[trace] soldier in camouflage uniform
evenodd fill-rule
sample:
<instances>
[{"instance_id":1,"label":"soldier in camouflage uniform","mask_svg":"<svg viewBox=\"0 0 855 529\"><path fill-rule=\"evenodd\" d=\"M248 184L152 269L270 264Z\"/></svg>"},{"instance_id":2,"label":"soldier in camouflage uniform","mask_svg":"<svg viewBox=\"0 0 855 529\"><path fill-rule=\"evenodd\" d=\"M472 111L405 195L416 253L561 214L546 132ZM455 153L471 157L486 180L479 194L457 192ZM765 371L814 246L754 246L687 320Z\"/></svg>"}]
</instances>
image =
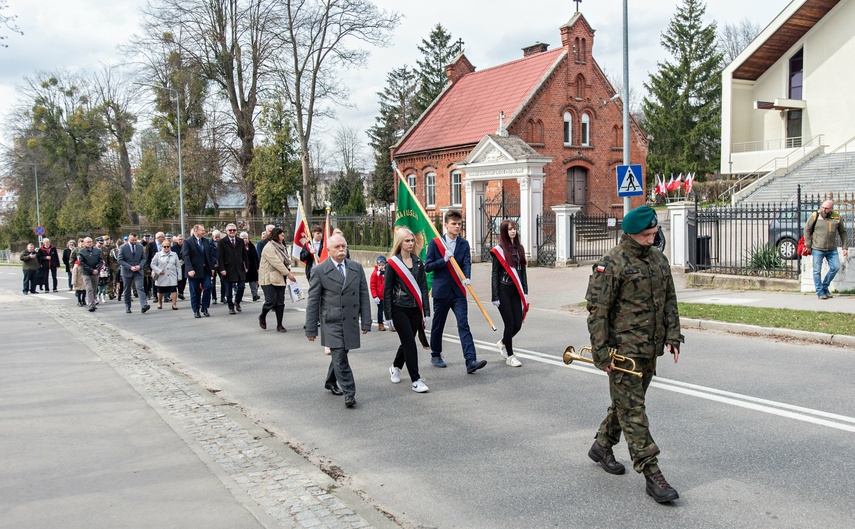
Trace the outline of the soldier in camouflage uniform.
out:
<instances>
[{"instance_id":1,"label":"soldier in camouflage uniform","mask_svg":"<svg viewBox=\"0 0 855 529\"><path fill-rule=\"evenodd\" d=\"M673 355L676 364L679 354L679 345L682 341L675 289L668 261L658 249L652 247L658 224L655 211L646 205L627 213L622 223L624 233L618 245L607 253L594 265L587 291L588 326L595 365L609 374L611 405L589 452L589 457L611 474L624 474L625 467L613 457L612 447L619 442L622 431L627 442L634 469L645 476L647 493L660 503L676 500L679 494L667 483L658 466L659 449L650 435L645 407L645 395L655 371L657 357L662 355L666 347ZM617 349L618 354L633 359L641 377L614 370L615 365L609 355L609 348Z\"/></svg>"},{"instance_id":2,"label":"soldier in camouflage uniform","mask_svg":"<svg viewBox=\"0 0 855 529\"><path fill-rule=\"evenodd\" d=\"M116 245L114 244L110 235L103 235L104 245L102 249L102 254L110 274L108 278L107 292L110 300L116 299L116 282L119 275L119 266L116 249Z\"/></svg>"}]
</instances>

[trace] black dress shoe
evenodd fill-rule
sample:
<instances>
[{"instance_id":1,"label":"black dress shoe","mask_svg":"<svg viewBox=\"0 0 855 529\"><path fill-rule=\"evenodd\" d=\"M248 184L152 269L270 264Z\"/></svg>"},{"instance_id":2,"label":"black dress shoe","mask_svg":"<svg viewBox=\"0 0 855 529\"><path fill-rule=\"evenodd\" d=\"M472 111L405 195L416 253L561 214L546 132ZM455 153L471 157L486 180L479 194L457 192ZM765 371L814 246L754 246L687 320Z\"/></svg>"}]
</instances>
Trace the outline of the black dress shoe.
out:
<instances>
[{"instance_id":1,"label":"black dress shoe","mask_svg":"<svg viewBox=\"0 0 855 529\"><path fill-rule=\"evenodd\" d=\"M178 298L179 300L183 300L185 299L184 295L180 294L179 293Z\"/></svg>"},{"instance_id":2,"label":"black dress shoe","mask_svg":"<svg viewBox=\"0 0 855 529\"><path fill-rule=\"evenodd\" d=\"M151 305L147 305L143 307L142 307L141 311L143 314L147 312L151 307Z\"/></svg>"},{"instance_id":3,"label":"black dress shoe","mask_svg":"<svg viewBox=\"0 0 855 529\"><path fill-rule=\"evenodd\" d=\"M345 398L345 406L348 408L352 408L356 405L356 401L355 397L351 396L349 396Z\"/></svg>"},{"instance_id":4,"label":"black dress shoe","mask_svg":"<svg viewBox=\"0 0 855 529\"><path fill-rule=\"evenodd\" d=\"M130 308L126 308L126 313L130 314L131 312L132 314L132 310Z\"/></svg>"},{"instance_id":5,"label":"black dress shoe","mask_svg":"<svg viewBox=\"0 0 855 529\"><path fill-rule=\"evenodd\" d=\"M259 324L262 329L266 329L266 321L265 317L260 315L258 319L259 319Z\"/></svg>"},{"instance_id":6,"label":"black dress shoe","mask_svg":"<svg viewBox=\"0 0 855 529\"><path fill-rule=\"evenodd\" d=\"M241 308L240 304L235 304L235 306L234 307L237 312L241 312Z\"/></svg>"},{"instance_id":7,"label":"black dress shoe","mask_svg":"<svg viewBox=\"0 0 855 529\"><path fill-rule=\"evenodd\" d=\"M210 317L209 311L207 309L203 309L202 312L202 314L206 317Z\"/></svg>"},{"instance_id":8,"label":"black dress shoe","mask_svg":"<svg viewBox=\"0 0 855 529\"><path fill-rule=\"evenodd\" d=\"M343 395L343 391L336 385L325 384L324 388L328 390L334 395L339 396Z\"/></svg>"},{"instance_id":9,"label":"black dress shoe","mask_svg":"<svg viewBox=\"0 0 855 529\"><path fill-rule=\"evenodd\" d=\"M229 309L229 314L231 315L235 315L236 313L235 309L234 308L230 308L232 309Z\"/></svg>"},{"instance_id":10,"label":"black dress shoe","mask_svg":"<svg viewBox=\"0 0 855 529\"><path fill-rule=\"evenodd\" d=\"M259 300L260 298L260 296L256 295L252 297L252 299L254 302Z\"/></svg>"},{"instance_id":11,"label":"black dress shoe","mask_svg":"<svg viewBox=\"0 0 855 529\"><path fill-rule=\"evenodd\" d=\"M602 446L595 440L588 453L590 459L599 464L608 473L616 475L624 474L625 470L625 466L614 458L613 452L611 448L606 448Z\"/></svg>"},{"instance_id":12,"label":"black dress shoe","mask_svg":"<svg viewBox=\"0 0 855 529\"><path fill-rule=\"evenodd\" d=\"M484 367L488 363L484 360L479 361L475 360L471 360L466 362L467 370L467 374L472 374L476 371Z\"/></svg>"}]
</instances>

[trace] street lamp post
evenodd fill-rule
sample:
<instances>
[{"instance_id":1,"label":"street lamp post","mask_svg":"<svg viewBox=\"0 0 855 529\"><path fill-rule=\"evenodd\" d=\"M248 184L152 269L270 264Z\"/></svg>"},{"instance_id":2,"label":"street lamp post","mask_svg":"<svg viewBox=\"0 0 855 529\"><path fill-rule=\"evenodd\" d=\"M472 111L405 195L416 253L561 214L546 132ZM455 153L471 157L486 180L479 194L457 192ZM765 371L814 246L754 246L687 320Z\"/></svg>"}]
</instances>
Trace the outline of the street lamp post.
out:
<instances>
[{"instance_id":1,"label":"street lamp post","mask_svg":"<svg viewBox=\"0 0 855 529\"><path fill-rule=\"evenodd\" d=\"M167 90L175 94L177 118L178 163L179 179L180 224L181 226L181 234L186 237L185 221L183 182L182 153L180 103L179 92L175 89L167 87L144 83L133 83L141 86L145 86L157 89Z\"/></svg>"},{"instance_id":2,"label":"street lamp post","mask_svg":"<svg viewBox=\"0 0 855 529\"><path fill-rule=\"evenodd\" d=\"M629 68L628 23L628 13L627 0L623 0L623 97L623 163L627 166L631 164L630 155L630 123L629 100ZM625 216L631 209L631 201L630 197L624 197L624 202L623 207Z\"/></svg>"}]
</instances>

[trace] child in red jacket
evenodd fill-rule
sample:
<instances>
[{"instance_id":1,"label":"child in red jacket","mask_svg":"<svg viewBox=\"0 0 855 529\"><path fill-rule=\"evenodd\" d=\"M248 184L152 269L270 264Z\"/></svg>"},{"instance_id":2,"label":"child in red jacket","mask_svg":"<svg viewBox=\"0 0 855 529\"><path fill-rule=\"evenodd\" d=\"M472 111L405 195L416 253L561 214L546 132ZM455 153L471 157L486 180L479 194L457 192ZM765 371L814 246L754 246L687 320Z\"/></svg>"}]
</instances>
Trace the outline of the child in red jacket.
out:
<instances>
[{"instance_id":1,"label":"child in red jacket","mask_svg":"<svg viewBox=\"0 0 855 529\"><path fill-rule=\"evenodd\" d=\"M378 327L379 331L385 331L384 320L385 320L383 312L384 310L383 302L385 278L385 274L386 258L381 255L376 258L376 265L370 277L370 289L373 300L378 307Z\"/></svg>"}]
</instances>

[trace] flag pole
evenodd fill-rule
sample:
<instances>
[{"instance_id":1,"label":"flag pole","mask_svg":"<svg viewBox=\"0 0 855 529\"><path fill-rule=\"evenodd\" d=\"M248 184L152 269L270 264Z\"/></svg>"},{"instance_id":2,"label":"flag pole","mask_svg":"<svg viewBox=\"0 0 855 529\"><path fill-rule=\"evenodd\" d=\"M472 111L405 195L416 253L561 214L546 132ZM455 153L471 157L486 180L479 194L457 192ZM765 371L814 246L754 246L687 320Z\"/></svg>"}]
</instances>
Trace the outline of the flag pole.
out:
<instances>
[{"instance_id":1,"label":"flag pole","mask_svg":"<svg viewBox=\"0 0 855 529\"><path fill-rule=\"evenodd\" d=\"M298 191L297 197L298 195L298 206L299 206L302 218L302 222L304 226L306 233L311 237L312 235L306 220L307 219L301 198ZM315 266L319 263L317 254L313 253L314 261Z\"/></svg>"},{"instance_id":2,"label":"flag pole","mask_svg":"<svg viewBox=\"0 0 855 529\"><path fill-rule=\"evenodd\" d=\"M498 330L477 296L471 284L467 284L466 287L493 331ZM468 279L465 275L453 255L450 261L458 274L465 279ZM398 176L400 182L403 182L409 191L409 187L404 179L403 175L398 168L396 164L392 164ZM416 197L413 197L421 212L425 219L429 219L428 215L421 204ZM440 236L433 222L429 222L436 239L440 237Z\"/></svg>"}]
</instances>

